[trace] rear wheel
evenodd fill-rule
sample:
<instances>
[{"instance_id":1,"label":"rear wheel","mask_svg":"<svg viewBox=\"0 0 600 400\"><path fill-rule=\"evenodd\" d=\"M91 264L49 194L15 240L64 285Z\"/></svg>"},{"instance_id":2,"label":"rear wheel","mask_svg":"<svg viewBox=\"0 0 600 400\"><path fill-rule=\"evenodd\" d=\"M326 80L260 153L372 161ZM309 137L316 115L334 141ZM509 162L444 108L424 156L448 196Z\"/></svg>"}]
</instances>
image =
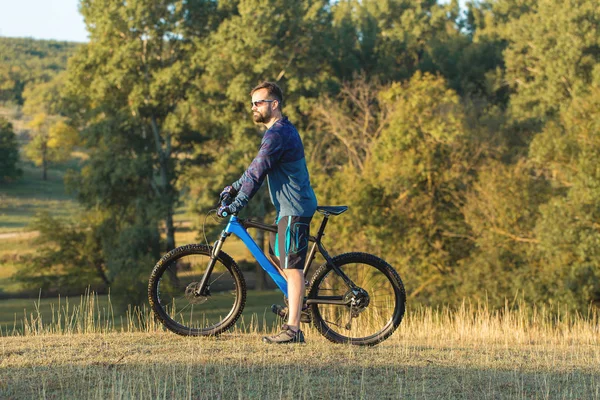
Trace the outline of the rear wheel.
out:
<instances>
[{"instance_id":1,"label":"rear wheel","mask_svg":"<svg viewBox=\"0 0 600 400\"><path fill-rule=\"evenodd\" d=\"M359 345L374 345L388 338L400 324L404 314L406 298L404 286L397 272L382 259L366 253L346 253L333 258L333 262L349 277L359 289L354 291L350 290L339 275L327 264L322 265L316 272L311 283L308 299L317 302L310 305L313 323L318 330L329 340L336 343L347 343ZM343 301L345 305L319 303L319 301Z\"/></svg>"},{"instance_id":2,"label":"rear wheel","mask_svg":"<svg viewBox=\"0 0 600 400\"><path fill-rule=\"evenodd\" d=\"M178 334L187 336L218 335L231 327L241 315L246 299L246 284L236 262L224 252L220 253L208 281L207 291L201 295L196 295L195 290L201 281L210 259L212 247L195 244L177 248L165 255L157 264L153 270L149 281L148 292L150 304L157 318L170 330Z\"/></svg>"}]
</instances>

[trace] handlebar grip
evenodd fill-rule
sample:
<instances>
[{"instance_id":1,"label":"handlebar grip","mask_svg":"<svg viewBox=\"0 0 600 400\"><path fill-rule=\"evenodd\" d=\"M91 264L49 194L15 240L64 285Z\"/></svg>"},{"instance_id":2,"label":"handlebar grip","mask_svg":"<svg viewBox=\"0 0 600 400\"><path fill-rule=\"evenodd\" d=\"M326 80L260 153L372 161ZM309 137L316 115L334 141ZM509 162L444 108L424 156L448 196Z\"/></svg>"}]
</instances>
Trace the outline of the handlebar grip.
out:
<instances>
[{"instance_id":1,"label":"handlebar grip","mask_svg":"<svg viewBox=\"0 0 600 400\"><path fill-rule=\"evenodd\" d=\"M233 199L230 193L224 193L221 197L220 201L222 205L229 205L233 200Z\"/></svg>"}]
</instances>

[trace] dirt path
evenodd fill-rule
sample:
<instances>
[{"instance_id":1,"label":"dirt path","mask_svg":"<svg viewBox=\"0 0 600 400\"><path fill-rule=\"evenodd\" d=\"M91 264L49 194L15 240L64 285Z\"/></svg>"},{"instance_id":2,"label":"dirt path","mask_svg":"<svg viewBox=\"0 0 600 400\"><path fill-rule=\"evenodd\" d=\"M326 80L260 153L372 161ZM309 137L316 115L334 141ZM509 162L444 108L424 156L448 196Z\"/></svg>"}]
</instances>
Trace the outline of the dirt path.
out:
<instances>
[{"instance_id":1,"label":"dirt path","mask_svg":"<svg viewBox=\"0 0 600 400\"><path fill-rule=\"evenodd\" d=\"M0 233L0 240L9 239L13 239L17 238L22 239L27 239L34 238L38 236L39 236L39 231L26 231L24 232L16 232Z\"/></svg>"}]
</instances>

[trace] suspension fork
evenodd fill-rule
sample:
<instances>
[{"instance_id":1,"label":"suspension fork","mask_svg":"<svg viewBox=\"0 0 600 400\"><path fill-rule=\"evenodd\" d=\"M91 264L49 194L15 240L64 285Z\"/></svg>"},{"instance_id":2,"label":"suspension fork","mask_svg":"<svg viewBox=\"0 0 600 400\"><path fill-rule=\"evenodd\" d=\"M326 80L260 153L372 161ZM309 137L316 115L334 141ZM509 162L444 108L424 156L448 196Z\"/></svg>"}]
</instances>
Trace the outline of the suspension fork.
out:
<instances>
[{"instance_id":1,"label":"suspension fork","mask_svg":"<svg viewBox=\"0 0 600 400\"><path fill-rule=\"evenodd\" d=\"M225 241L230 234L224 230L223 230L220 237L215 243L213 247L207 268L198 286L194 292L195 296L206 295L207 282L213 270L223 245Z\"/></svg>"}]
</instances>

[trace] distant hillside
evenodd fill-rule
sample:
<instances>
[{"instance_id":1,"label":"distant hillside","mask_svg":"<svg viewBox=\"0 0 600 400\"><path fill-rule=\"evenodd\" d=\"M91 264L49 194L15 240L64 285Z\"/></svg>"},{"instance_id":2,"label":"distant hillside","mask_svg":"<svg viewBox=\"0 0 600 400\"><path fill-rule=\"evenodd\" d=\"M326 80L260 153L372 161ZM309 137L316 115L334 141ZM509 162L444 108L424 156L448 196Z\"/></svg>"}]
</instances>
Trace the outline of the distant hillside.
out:
<instances>
[{"instance_id":1,"label":"distant hillside","mask_svg":"<svg viewBox=\"0 0 600 400\"><path fill-rule=\"evenodd\" d=\"M66 69L68 59L81 44L70 42L47 40L38 40L26 38L10 38L0 37L0 103L12 103L18 105L23 105L23 90L28 83L48 81L61 71Z\"/></svg>"}]
</instances>

